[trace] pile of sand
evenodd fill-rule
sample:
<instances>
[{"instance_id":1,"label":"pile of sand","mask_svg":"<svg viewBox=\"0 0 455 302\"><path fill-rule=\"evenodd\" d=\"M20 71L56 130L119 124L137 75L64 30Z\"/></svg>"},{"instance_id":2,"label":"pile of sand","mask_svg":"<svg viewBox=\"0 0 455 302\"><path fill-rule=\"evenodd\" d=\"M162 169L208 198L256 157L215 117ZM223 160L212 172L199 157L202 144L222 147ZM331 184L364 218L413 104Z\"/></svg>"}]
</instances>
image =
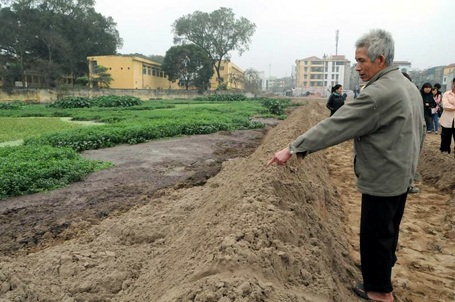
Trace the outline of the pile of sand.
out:
<instances>
[{"instance_id":1,"label":"pile of sand","mask_svg":"<svg viewBox=\"0 0 455 302\"><path fill-rule=\"evenodd\" d=\"M160 198L152 199L144 206L134 208L125 214L109 218L76 239L30 255L14 258L2 257L0 275L0 301L217 301L221 302L236 301L358 301L350 288L357 281L361 280L359 269L355 266L351 246L346 235L346 218L339 197L339 190L330 179L328 162L324 151L312 154L303 161L292 158L286 167L266 167L266 162L273 154L328 114L320 104L314 103L294 111L287 119L269 131L260 147L249 157L225 162L222 171L203 186L177 190L164 190Z\"/></svg>"}]
</instances>

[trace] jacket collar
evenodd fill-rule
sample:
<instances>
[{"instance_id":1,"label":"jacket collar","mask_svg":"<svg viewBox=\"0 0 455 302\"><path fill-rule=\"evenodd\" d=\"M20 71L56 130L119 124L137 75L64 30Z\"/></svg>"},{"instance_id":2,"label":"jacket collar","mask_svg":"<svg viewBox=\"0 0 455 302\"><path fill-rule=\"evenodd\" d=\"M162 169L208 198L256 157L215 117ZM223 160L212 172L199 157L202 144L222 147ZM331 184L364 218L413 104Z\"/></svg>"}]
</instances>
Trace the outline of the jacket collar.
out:
<instances>
[{"instance_id":1,"label":"jacket collar","mask_svg":"<svg viewBox=\"0 0 455 302\"><path fill-rule=\"evenodd\" d=\"M388 73L395 70L397 70L400 68L397 66L390 66L383 69L378 72L369 80L365 86L365 88L379 79L379 78Z\"/></svg>"}]
</instances>

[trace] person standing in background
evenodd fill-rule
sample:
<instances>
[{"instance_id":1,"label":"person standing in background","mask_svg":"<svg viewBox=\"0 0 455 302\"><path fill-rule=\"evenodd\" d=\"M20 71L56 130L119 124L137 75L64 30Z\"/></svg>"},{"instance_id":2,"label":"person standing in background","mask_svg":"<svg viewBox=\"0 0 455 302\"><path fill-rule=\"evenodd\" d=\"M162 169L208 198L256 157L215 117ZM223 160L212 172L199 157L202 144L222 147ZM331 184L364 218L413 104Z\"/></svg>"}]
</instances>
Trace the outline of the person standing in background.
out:
<instances>
[{"instance_id":1,"label":"person standing in background","mask_svg":"<svg viewBox=\"0 0 455 302\"><path fill-rule=\"evenodd\" d=\"M438 134L439 126L439 117L440 105L442 97L442 96L439 92L438 94L438 90L435 85L432 89L433 98L435 102L436 106L432 111L432 120L431 122L433 123L435 134Z\"/></svg>"},{"instance_id":2,"label":"person standing in background","mask_svg":"<svg viewBox=\"0 0 455 302\"><path fill-rule=\"evenodd\" d=\"M440 152L446 152L450 154L451 150L451 146L452 136L455 142L455 124L454 126L455 120L455 78L453 78L452 83L452 90L445 92L442 97L443 112L439 120L441 127L441 139ZM455 146L454 148L454 155L455 153Z\"/></svg>"},{"instance_id":3,"label":"person standing in background","mask_svg":"<svg viewBox=\"0 0 455 302\"><path fill-rule=\"evenodd\" d=\"M392 66L394 55L394 42L392 36L386 30L375 29L357 39L355 52L356 68L361 80L367 83L355 100L348 101L332 116L321 121L298 137L285 148L276 152L266 165L285 165L294 153L300 160L312 153L341 143L350 139L354 139L354 171L357 178L357 189L362 193L360 221L360 251L363 282L356 285L352 290L359 296L365 299L386 302L393 302L392 269L397 260L396 252L399 236L399 228L404 211L409 188L413 180L424 141L426 127L423 116L422 98L414 84L403 76L396 66Z\"/></svg>"},{"instance_id":4,"label":"person standing in background","mask_svg":"<svg viewBox=\"0 0 455 302\"><path fill-rule=\"evenodd\" d=\"M330 116L332 116L340 107L344 105L346 99L346 95L342 95L342 89L343 89L342 85L338 84L337 84L331 88L331 94L329 98L326 107L331 111Z\"/></svg>"},{"instance_id":5,"label":"person standing in background","mask_svg":"<svg viewBox=\"0 0 455 302\"><path fill-rule=\"evenodd\" d=\"M432 92L431 94L432 89L432 85L428 82L427 82L422 85L422 86L420 90L423 102L424 110L424 114L425 120L427 127L427 133L430 133L434 131L433 122L433 111L436 106L433 96Z\"/></svg>"},{"instance_id":6,"label":"person standing in background","mask_svg":"<svg viewBox=\"0 0 455 302\"><path fill-rule=\"evenodd\" d=\"M441 85L438 83L437 83L432 87L437 90L437 95L440 95L441 102L439 104L438 116L439 118L442 114L443 109L442 104L442 98Z\"/></svg>"}]
</instances>

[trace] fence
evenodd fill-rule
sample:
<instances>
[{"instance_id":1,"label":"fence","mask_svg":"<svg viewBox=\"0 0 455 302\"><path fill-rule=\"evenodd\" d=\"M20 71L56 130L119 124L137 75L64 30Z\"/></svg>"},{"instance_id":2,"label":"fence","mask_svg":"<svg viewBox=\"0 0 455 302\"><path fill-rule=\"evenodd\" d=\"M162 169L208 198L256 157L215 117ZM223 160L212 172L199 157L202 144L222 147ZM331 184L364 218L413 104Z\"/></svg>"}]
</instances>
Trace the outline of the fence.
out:
<instances>
[{"instance_id":1,"label":"fence","mask_svg":"<svg viewBox=\"0 0 455 302\"><path fill-rule=\"evenodd\" d=\"M61 90L43 89L21 88L19 89L14 89L10 92L0 91L0 102L4 102L17 100L27 102L35 102L48 103L53 102L63 97L78 96L92 98L105 95L126 95L138 97L143 100L156 99L191 99L199 96L217 93L213 91L207 91L202 94L195 90L168 90L160 89L156 90L146 89L59 89Z\"/></svg>"}]
</instances>

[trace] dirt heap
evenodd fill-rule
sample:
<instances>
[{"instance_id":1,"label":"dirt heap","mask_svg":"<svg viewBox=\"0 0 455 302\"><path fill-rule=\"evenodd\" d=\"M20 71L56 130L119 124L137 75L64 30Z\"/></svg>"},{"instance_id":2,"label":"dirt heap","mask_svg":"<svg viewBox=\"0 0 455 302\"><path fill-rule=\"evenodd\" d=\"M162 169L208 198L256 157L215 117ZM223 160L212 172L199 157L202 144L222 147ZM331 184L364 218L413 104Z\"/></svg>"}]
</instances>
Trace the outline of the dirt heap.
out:
<instances>
[{"instance_id":1,"label":"dirt heap","mask_svg":"<svg viewBox=\"0 0 455 302\"><path fill-rule=\"evenodd\" d=\"M323 117L313 107L295 112L289 119L270 131L259 148L249 157L226 162L221 172L201 187L164 191L162 197L117 217L111 217L89 231L85 236L36 253L15 258L3 257L0 277L3 299L18 301L257 301L347 301L353 298L348 286L353 279L358 279L359 273L349 255L347 242L341 232L343 216L339 203L335 200L323 154L315 154L300 164L295 158L288 167L266 167L265 163L272 153Z\"/></svg>"},{"instance_id":2,"label":"dirt heap","mask_svg":"<svg viewBox=\"0 0 455 302\"><path fill-rule=\"evenodd\" d=\"M0 301L217 301L221 302L236 301L359 301L350 288L355 282L361 280L360 271L355 265L358 260L358 238L359 194L355 189L352 168L352 143L348 142L324 151L312 154L303 161L292 158L286 167L268 166L264 165L272 154L328 114L321 104L313 103L295 111L285 120L269 131L258 148L250 156L224 162L221 172L200 187L162 189L159 198L143 195L144 202L126 212L113 215L70 240L28 255L0 256ZM453 232L454 174L455 162L453 158L439 154L432 143L423 153L421 193L411 196L404 222L395 284L398 301L451 301L455 300L453 270L455 252ZM438 187L429 187L432 181Z\"/></svg>"}]
</instances>

